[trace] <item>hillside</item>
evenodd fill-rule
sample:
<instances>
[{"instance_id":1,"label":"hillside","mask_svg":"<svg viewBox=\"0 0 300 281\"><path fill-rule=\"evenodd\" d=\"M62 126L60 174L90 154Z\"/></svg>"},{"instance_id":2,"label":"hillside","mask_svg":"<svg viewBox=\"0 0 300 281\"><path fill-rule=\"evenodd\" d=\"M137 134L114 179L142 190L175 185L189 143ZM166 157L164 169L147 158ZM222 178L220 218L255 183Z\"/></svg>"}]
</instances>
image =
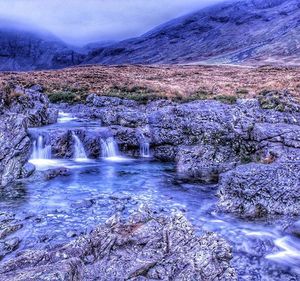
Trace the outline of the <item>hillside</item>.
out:
<instances>
[{"instance_id":1,"label":"hillside","mask_svg":"<svg viewBox=\"0 0 300 281\"><path fill-rule=\"evenodd\" d=\"M37 27L29 27L15 23L4 24L0 19L0 71L7 70L33 70L62 68L76 65L91 64L117 65L124 64L245 64L258 65L267 64L300 65L300 4L298 0L241 0L224 2L171 21L159 26L139 37L130 39L120 42L103 41L88 44L81 48L75 48L66 44L55 36L44 31L40 31Z\"/></svg>"},{"instance_id":2,"label":"hillside","mask_svg":"<svg viewBox=\"0 0 300 281\"><path fill-rule=\"evenodd\" d=\"M296 0L244 0L225 2L168 22L139 37L121 42L105 48L93 49L84 63L119 64L142 64L196 63L200 62L215 63L277 63L300 64L300 3Z\"/></svg>"},{"instance_id":3,"label":"hillside","mask_svg":"<svg viewBox=\"0 0 300 281\"><path fill-rule=\"evenodd\" d=\"M26 26L23 29L23 25L18 26L17 24L4 22L2 19L0 30L0 71L13 70L20 70L24 71L28 70L45 69L53 69L76 65L82 62L83 56L79 54L63 42L51 34L44 31L36 30Z\"/></svg>"}]
</instances>

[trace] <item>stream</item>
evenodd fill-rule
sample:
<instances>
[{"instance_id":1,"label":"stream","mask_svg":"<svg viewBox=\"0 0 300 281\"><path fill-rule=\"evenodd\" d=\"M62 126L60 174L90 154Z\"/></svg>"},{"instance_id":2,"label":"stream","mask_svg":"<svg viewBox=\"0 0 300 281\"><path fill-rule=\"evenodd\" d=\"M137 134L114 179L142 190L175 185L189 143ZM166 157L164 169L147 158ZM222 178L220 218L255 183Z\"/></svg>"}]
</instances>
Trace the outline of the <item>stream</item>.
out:
<instances>
[{"instance_id":1,"label":"stream","mask_svg":"<svg viewBox=\"0 0 300 281\"><path fill-rule=\"evenodd\" d=\"M101 140L101 157L97 159L89 159L80 140L77 135L73 132L74 150L73 159L52 159L51 151L40 131L54 130L58 128L99 127L98 123L80 121L68 114L61 113L57 124L41 128L31 129L35 138L33 145L33 153L30 161L36 165L37 169L42 171L50 168L65 167L70 170L70 175L57 177L49 181L39 178L33 181L20 185L18 195L10 198L0 198L0 211L12 213L19 219L26 222L23 227L13 235L22 240L17 250L5 257L4 261L27 249L44 249L68 242L75 237L89 232L97 225L103 223L113 214L118 211L125 216L142 207L148 206L156 211L168 213L179 210L184 213L200 235L204 231L213 231L218 233L233 246L233 265L238 270L239 280L300 280L300 239L282 230L280 219L269 221L265 220L253 221L242 220L232 216L216 212L217 194L218 185L189 184L176 181L176 173L174 164L154 161L151 157L151 149L146 141L141 142L140 157L136 158L130 158L121 154L116 143L112 137ZM297 227L300 228L300 220Z\"/></svg>"}]
</instances>

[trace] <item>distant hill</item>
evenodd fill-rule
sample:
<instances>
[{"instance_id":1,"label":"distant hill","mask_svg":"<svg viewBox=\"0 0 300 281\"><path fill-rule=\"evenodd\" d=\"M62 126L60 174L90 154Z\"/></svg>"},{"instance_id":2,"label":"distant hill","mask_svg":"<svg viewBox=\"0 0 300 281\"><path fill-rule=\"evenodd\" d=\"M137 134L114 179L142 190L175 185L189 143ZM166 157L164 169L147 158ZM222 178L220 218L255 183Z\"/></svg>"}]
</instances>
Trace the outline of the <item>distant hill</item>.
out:
<instances>
[{"instance_id":1,"label":"distant hill","mask_svg":"<svg viewBox=\"0 0 300 281\"><path fill-rule=\"evenodd\" d=\"M45 31L31 28L32 27L17 23L6 21L8 20L0 20L0 71L11 70L15 71L22 70L53 69L80 64L83 60L83 56L78 53L55 36Z\"/></svg>"},{"instance_id":2,"label":"distant hill","mask_svg":"<svg viewBox=\"0 0 300 281\"><path fill-rule=\"evenodd\" d=\"M54 69L83 64L197 64L201 63L218 64L289 64L300 65L300 0L235 0L225 2L203 9L199 11L170 21L153 29L142 36L119 42L98 42L89 44L82 48L75 48L66 44L50 33L20 24L0 21L0 70L21 70Z\"/></svg>"},{"instance_id":3,"label":"distant hill","mask_svg":"<svg viewBox=\"0 0 300 281\"><path fill-rule=\"evenodd\" d=\"M105 47L94 49L86 59L84 63L119 64L129 64L196 63L202 62L213 63L277 63L300 64L300 0L242 0L225 2L168 22L137 38L127 40Z\"/></svg>"}]
</instances>

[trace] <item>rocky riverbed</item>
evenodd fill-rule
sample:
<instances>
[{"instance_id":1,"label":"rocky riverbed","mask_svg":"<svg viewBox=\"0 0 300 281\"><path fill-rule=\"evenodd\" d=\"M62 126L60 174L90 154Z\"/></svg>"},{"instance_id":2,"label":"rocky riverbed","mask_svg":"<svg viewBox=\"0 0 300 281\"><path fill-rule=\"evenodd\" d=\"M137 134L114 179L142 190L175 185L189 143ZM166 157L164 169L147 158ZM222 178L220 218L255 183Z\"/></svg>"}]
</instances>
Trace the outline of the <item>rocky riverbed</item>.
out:
<instances>
[{"instance_id":1,"label":"rocky riverbed","mask_svg":"<svg viewBox=\"0 0 300 281\"><path fill-rule=\"evenodd\" d=\"M118 98L89 95L85 104L70 105L66 104L52 105L37 85L28 90L16 88L20 95L10 105L1 100L0 142L1 218L0 274L7 280L167 280L235 280L238 276L240 280L299 280L300 248L299 244L300 186L300 107L292 101L284 112L263 109L256 99L239 100L233 105L212 101L197 101L186 103L175 103L164 99L143 104ZM54 236L46 232L52 232L57 229Z\"/></svg>"}]
</instances>

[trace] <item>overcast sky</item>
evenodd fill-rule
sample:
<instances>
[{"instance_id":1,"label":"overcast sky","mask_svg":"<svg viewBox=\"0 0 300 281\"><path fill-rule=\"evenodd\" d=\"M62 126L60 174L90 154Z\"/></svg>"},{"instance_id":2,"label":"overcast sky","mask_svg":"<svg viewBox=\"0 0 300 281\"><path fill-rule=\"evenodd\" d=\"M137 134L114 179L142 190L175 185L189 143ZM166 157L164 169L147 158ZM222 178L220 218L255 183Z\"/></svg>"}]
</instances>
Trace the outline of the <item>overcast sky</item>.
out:
<instances>
[{"instance_id":1,"label":"overcast sky","mask_svg":"<svg viewBox=\"0 0 300 281\"><path fill-rule=\"evenodd\" d=\"M48 30L69 43L80 45L90 42L106 40L118 40L127 38L137 36L166 21L179 16L195 11L203 7L222 1L220 0L0 0L0 17L30 23Z\"/></svg>"}]
</instances>

